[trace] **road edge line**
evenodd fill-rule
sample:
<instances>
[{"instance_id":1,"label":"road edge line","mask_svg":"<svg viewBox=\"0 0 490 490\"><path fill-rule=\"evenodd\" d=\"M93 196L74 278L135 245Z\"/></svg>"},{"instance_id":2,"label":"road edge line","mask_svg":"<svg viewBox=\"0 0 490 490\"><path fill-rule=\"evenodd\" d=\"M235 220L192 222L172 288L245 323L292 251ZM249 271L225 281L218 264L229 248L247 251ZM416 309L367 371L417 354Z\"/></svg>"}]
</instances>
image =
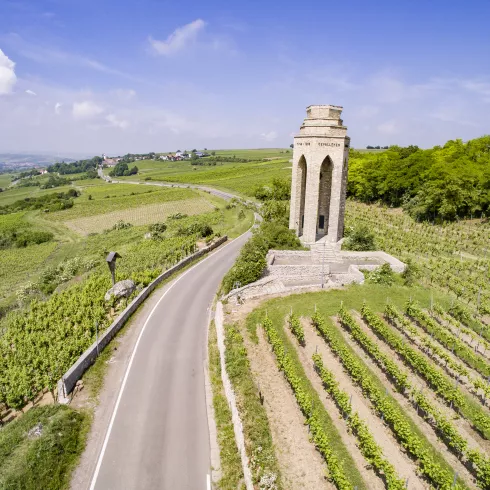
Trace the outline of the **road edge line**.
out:
<instances>
[{"instance_id":1,"label":"road edge line","mask_svg":"<svg viewBox=\"0 0 490 490\"><path fill-rule=\"evenodd\" d=\"M148 316L139 334L131 355L130 360L126 369L123 380L118 395L104 439L103 445L98 457L96 468L92 477L89 489L94 490L107 446L115 419L124 390L138 346L149 322L155 311L158 307L160 303L172 289L181 279L195 268L201 265L213 256L250 232L250 229L241 235L218 249L190 268L178 277L163 294L159 299Z\"/></svg>"},{"instance_id":2,"label":"road edge line","mask_svg":"<svg viewBox=\"0 0 490 490\"><path fill-rule=\"evenodd\" d=\"M221 467L220 449L218 441L218 437L214 407L214 395L211 383L209 369L209 331L214 315L214 310L215 306L213 302L209 308L209 312L206 333L206 355L203 361L203 367L205 387L206 408L208 425L208 429L210 452L211 474L210 479L213 483L217 483L221 478L222 474Z\"/></svg>"}]
</instances>

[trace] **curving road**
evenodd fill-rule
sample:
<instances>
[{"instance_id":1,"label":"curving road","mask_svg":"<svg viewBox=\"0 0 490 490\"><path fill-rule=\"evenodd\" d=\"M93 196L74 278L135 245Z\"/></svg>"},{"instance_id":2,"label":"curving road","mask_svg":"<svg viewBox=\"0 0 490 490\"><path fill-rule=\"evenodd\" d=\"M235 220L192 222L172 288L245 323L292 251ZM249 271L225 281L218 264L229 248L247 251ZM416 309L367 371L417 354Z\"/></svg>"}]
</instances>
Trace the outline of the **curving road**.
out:
<instances>
[{"instance_id":1,"label":"curving road","mask_svg":"<svg viewBox=\"0 0 490 490\"><path fill-rule=\"evenodd\" d=\"M99 177L109 183L133 184L138 185L145 185L165 187L170 187L191 188L201 190L209 193L226 200L230 200L234 198L243 199L231 193L206 186L195 184L189 184L173 183L153 181L151 182L131 181L127 180L123 181L115 180L108 176L104 174L102 169L99 167L98 172ZM247 202L253 203L252 201L244 200Z\"/></svg>"},{"instance_id":2,"label":"curving road","mask_svg":"<svg viewBox=\"0 0 490 490\"><path fill-rule=\"evenodd\" d=\"M206 407L203 367L207 349L207 326L210 307L223 276L233 264L241 247L249 237L247 233L218 250L181 275L165 290L147 319L137 340L125 374L93 476L90 488L104 490L139 489L205 490L210 469L210 445Z\"/></svg>"}]
</instances>

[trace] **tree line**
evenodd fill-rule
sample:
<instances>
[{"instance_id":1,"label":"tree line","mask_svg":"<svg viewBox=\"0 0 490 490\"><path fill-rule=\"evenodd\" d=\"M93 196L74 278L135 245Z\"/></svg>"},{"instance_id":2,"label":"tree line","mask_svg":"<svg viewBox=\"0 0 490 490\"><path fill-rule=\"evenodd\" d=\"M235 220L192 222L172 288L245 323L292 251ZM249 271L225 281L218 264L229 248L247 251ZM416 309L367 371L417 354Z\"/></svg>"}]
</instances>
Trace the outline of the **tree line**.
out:
<instances>
[{"instance_id":1,"label":"tree line","mask_svg":"<svg viewBox=\"0 0 490 490\"><path fill-rule=\"evenodd\" d=\"M92 157L93 158L85 160L80 160L75 162L69 163L60 162L52 165L48 166L47 171L50 173L58 173L61 175L73 174L91 171L95 171L98 165L102 163L103 159L99 156Z\"/></svg>"},{"instance_id":2,"label":"tree line","mask_svg":"<svg viewBox=\"0 0 490 490\"><path fill-rule=\"evenodd\" d=\"M364 153L351 149L349 164L348 196L367 203L379 202L392 207L401 207L417 220L444 221L475 217L487 216L490 211L490 136L484 136L464 143L461 139L448 141L444 146L436 146L431 149L421 149L416 146L405 147L393 146L381 153Z\"/></svg>"}]
</instances>

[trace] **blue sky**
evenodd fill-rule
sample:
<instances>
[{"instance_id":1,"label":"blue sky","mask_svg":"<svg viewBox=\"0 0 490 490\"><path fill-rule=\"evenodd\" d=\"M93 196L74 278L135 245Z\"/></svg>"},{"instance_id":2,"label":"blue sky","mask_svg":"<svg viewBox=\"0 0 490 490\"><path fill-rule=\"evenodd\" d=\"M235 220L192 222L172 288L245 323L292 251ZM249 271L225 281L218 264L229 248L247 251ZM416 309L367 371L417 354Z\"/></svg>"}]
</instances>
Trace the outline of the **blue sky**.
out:
<instances>
[{"instance_id":1,"label":"blue sky","mask_svg":"<svg viewBox=\"0 0 490 490\"><path fill-rule=\"evenodd\" d=\"M490 4L489 0L446 1L346 1L272 2L118 0L0 0L0 151L43 151L93 154L175 150L179 148L237 148L288 146L304 118L306 105L315 104L344 105L344 119L355 147L390 144L432 146L457 137L468 139L490 133Z\"/></svg>"}]
</instances>

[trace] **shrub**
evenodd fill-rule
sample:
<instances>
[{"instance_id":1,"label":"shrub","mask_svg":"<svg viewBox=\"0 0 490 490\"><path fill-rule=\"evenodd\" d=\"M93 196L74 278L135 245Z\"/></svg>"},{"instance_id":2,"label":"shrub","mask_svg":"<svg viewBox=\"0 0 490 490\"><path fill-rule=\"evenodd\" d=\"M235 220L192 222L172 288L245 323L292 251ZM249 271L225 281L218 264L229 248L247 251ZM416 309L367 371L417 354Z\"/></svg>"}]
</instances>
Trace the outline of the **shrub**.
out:
<instances>
[{"instance_id":1,"label":"shrub","mask_svg":"<svg viewBox=\"0 0 490 490\"><path fill-rule=\"evenodd\" d=\"M161 223L157 222L158 223L151 224L149 227L149 231L152 233L157 233L161 234L165 232L167 228L167 226L165 223Z\"/></svg>"},{"instance_id":2,"label":"shrub","mask_svg":"<svg viewBox=\"0 0 490 490\"><path fill-rule=\"evenodd\" d=\"M254 232L253 236L243 247L234 265L226 275L223 281L221 290L225 294L229 293L238 283L242 286L249 284L259 279L267 265L266 260L267 251L272 248L281 249L296 249L301 248L301 244L293 231L280 224L269 222L263 222L258 230Z\"/></svg>"},{"instance_id":3,"label":"shrub","mask_svg":"<svg viewBox=\"0 0 490 490\"><path fill-rule=\"evenodd\" d=\"M302 248L301 242L293 230L291 230L282 224L275 222L263 222L260 229L262 234L268 245L268 249L289 249L293 250Z\"/></svg>"},{"instance_id":4,"label":"shrub","mask_svg":"<svg viewBox=\"0 0 490 490\"><path fill-rule=\"evenodd\" d=\"M174 213L176 214L169 215L168 218L170 220L178 220L183 219L189 216L187 214L179 213Z\"/></svg>"},{"instance_id":5,"label":"shrub","mask_svg":"<svg viewBox=\"0 0 490 490\"><path fill-rule=\"evenodd\" d=\"M367 282L376 284L391 285L395 282L395 275L393 271L388 263L384 263L384 264L372 271L366 274L367 278Z\"/></svg>"},{"instance_id":6,"label":"shrub","mask_svg":"<svg viewBox=\"0 0 490 490\"><path fill-rule=\"evenodd\" d=\"M124 222L123 220L119 220L117 223L112 226L111 230L121 230L129 228L133 226L132 224L128 222Z\"/></svg>"},{"instance_id":7,"label":"shrub","mask_svg":"<svg viewBox=\"0 0 490 490\"><path fill-rule=\"evenodd\" d=\"M347 237L343 243L343 249L353 251L369 251L376 250L375 237L374 233L372 233L366 225L361 225L357 227L346 231Z\"/></svg>"},{"instance_id":8,"label":"shrub","mask_svg":"<svg viewBox=\"0 0 490 490\"><path fill-rule=\"evenodd\" d=\"M290 200L290 184L286 179L275 178L270 186L263 186L257 187L254 194L256 198L262 201L274 200L281 201Z\"/></svg>"},{"instance_id":9,"label":"shrub","mask_svg":"<svg viewBox=\"0 0 490 490\"><path fill-rule=\"evenodd\" d=\"M54 237L53 233L42 231L37 231L24 230L16 232L4 233L0 234L0 249L14 247L18 248L22 248L30 245L39 244L51 241Z\"/></svg>"},{"instance_id":10,"label":"shrub","mask_svg":"<svg viewBox=\"0 0 490 490\"><path fill-rule=\"evenodd\" d=\"M209 236L213 234L213 230L211 226L206 223L195 222L188 224L183 224L177 228L176 233L179 236L186 236L197 235L204 238Z\"/></svg>"},{"instance_id":11,"label":"shrub","mask_svg":"<svg viewBox=\"0 0 490 490\"><path fill-rule=\"evenodd\" d=\"M413 260L409 258L406 262L406 267L403 273L402 272L402 277L406 286L412 286L421 275L421 271L419 267Z\"/></svg>"},{"instance_id":12,"label":"shrub","mask_svg":"<svg viewBox=\"0 0 490 490\"><path fill-rule=\"evenodd\" d=\"M262 206L260 211L262 216L265 221L273 221L277 223L281 224L287 227L289 219L289 201L285 201L267 200Z\"/></svg>"}]
</instances>

